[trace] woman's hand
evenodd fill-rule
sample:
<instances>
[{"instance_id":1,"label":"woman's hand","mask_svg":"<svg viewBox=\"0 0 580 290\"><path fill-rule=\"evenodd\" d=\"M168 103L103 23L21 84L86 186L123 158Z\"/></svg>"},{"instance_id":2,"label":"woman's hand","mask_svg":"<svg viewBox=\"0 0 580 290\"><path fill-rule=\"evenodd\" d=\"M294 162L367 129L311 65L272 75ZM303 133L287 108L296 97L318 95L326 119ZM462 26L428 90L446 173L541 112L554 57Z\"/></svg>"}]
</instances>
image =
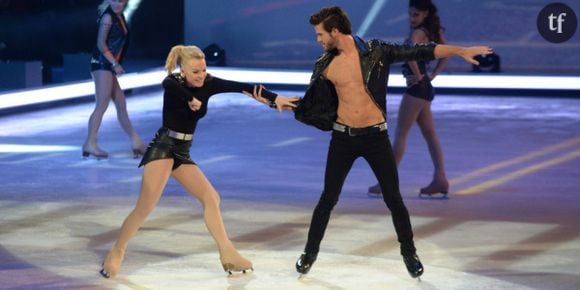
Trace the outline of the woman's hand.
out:
<instances>
[{"instance_id":1,"label":"woman's hand","mask_svg":"<svg viewBox=\"0 0 580 290\"><path fill-rule=\"evenodd\" d=\"M121 75L125 73L124 69L121 64L117 63L113 66L113 70L114 70L116 75Z\"/></svg>"},{"instance_id":2,"label":"woman's hand","mask_svg":"<svg viewBox=\"0 0 580 290\"><path fill-rule=\"evenodd\" d=\"M270 106L270 101L265 98L261 96L262 90L266 88L262 85L254 85L254 88L252 93L246 91L242 91L242 93L246 95L255 99L255 100L268 106Z\"/></svg>"},{"instance_id":3,"label":"woman's hand","mask_svg":"<svg viewBox=\"0 0 580 290\"><path fill-rule=\"evenodd\" d=\"M294 102L300 101L300 98L296 96L291 97L287 97L278 95L275 100L274 104L279 112L283 110L287 110L289 111L293 110L297 106ZM266 105L271 106L270 101L267 99L261 96L262 90L266 88L262 85L255 85L252 93L250 93L245 91L241 92Z\"/></svg>"},{"instance_id":4,"label":"woman's hand","mask_svg":"<svg viewBox=\"0 0 580 290\"><path fill-rule=\"evenodd\" d=\"M192 100L193 101L188 102L189 107L193 112L197 111L201 108L202 104L202 102L197 99L194 96Z\"/></svg>"},{"instance_id":5,"label":"woman's hand","mask_svg":"<svg viewBox=\"0 0 580 290\"><path fill-rule=\"evenodd\" d=\"M424 75L420 75L418 76L413 74L406 77L406 84L409 88L410 87L417 84L423 79Z\"/></svg>"}]
</instances>

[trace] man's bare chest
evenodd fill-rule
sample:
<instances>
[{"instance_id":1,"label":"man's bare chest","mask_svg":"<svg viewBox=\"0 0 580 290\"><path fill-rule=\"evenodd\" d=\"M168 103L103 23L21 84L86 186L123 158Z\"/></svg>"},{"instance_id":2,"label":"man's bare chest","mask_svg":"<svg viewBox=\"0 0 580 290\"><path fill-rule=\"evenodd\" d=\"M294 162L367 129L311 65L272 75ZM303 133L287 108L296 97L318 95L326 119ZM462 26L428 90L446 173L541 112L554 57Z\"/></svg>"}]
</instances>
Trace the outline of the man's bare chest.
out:
<instances>
[{"instance_id":1,"label":"man's bare chest","mask_svg":"<svg viewBox=\"0 0 580 290\"><path fill-rule=\"evenodd\" d=\"M340 86L344 84L355 83L362 83L362 73L360 63L358 57L341 57L337 57L330 63L325 72L325 76L336 86Z\"/></svg>"}]
</instances>

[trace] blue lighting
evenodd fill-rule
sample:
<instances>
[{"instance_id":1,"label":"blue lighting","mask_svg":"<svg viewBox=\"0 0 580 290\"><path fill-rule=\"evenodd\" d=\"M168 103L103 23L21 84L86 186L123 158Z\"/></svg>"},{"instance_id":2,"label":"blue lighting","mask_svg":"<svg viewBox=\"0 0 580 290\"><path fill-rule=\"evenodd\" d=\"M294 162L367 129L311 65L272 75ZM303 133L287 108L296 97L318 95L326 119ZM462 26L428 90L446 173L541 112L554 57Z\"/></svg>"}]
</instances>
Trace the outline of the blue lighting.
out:
<instances>
[{"instance_id":1,"label":"blue lighting","mask_svg":"<svg viewBox=\"0 0 580 290\"><path fill-rule=\"evenodd\" d=\"M127 22L130 22L133 14L139 7L141 3L141 0L130 0L132 1L128 1L127 6L124 12L125 17L127 20Z\"/></svg>"},{"instance_id":2,"label":"blue lighting","mask_svg":"<svg viewBox=\"0 0 580 290\"><path fill-rule=\"evenodd\" d=\"M0 144L0 153L38 153L55 152L74 151L78 151L80 150L79 146L74 146L52 145L35 145L13 144Z\"/></svg>"},{"instance_id":3,"label":"blue lighting","mask_svg":"<svg viewBox=\"0 0 580 290\"><path fill-rule=\"evenodd\" d=\"M364 20L356 34L357 35L361 37L364 37L370 26L371 26L379 12L387 1L388 0L376 0Z\"/></svg>"},{"instance_id":4,"label":"blue lighting","mask_svg":"<svg viewBox=\"0 0 580 290\"><path fill-rule=\"evenodd\" d=\"M580 91L580 78L568 76L525 76L498 74L469 74L461 75L455 74L451 75L441 74L433 81L433 85L438 88L463 89L487 89L510 90L561 90ZM94 94L94 83L88 79L87 81L58 86L8 92L0 94L0 111L20 107L89 96ZM294 85L306 87L310 81L311 71L269 70L250 69L227 67L208 67L208 72L218 77L243 82L282 85ZM125 74L119 78L120 86L125 90L143 87L159 86L167 74L161 69L140 73ZM389 78L389 87L405 87L405 80L401 74L391 74Z\"/></svg>"}]
</instances>

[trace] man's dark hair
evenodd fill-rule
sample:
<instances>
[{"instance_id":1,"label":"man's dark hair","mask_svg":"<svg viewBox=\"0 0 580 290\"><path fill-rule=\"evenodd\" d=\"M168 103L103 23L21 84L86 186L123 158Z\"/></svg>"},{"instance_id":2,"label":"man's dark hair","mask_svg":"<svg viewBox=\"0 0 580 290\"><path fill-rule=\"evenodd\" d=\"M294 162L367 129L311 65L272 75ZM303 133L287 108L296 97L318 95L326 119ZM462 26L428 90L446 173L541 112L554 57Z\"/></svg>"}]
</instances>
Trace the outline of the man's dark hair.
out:
<instances>
[{"instance_id":1,"label":"man's dark hair","mask_svg":"<svg viewBox=\"0 0 580 290\"><path fill-rule=\"evenodd\" d=\"M343 9L338 6L334 6L332 7L326 7L311 16L309 22L313 25L319 25L321 22L325 31L330 32L333 28L337 28L341 33L346 34L352 34L351 24L349 19L346 13Z\"/></svg>"}]
</instances>

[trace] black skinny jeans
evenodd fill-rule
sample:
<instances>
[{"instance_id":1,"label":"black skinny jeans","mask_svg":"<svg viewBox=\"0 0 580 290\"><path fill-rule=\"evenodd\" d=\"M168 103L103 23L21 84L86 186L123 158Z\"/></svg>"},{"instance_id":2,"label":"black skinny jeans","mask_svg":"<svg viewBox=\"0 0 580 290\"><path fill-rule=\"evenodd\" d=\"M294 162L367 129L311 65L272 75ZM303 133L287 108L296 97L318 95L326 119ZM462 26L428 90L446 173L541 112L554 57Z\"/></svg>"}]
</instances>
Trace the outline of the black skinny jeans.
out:
<instances>
[{"instance_id":1,"label":"black skinny jeans","mask_svg":"<svg viewBox=\"0 0 580 290\"><path fill-rule=\"evenodd\" d=\"M390 211L398 239L401 245L401 255L408 255L415 254L412 229L408 212L403 202L399 189L398 173L387 131L386 130L372 135L350 136L346 133L333 131L328 152L325 175L324 188L319 201L314 211L308 235L308 240L304 252L311 254L317 254L329 220L331 212L338 201L345 179L355 160L359 157L363 157L367 161L379 182L383 195L384 202Z\"/></svg>"}]
</instances>

